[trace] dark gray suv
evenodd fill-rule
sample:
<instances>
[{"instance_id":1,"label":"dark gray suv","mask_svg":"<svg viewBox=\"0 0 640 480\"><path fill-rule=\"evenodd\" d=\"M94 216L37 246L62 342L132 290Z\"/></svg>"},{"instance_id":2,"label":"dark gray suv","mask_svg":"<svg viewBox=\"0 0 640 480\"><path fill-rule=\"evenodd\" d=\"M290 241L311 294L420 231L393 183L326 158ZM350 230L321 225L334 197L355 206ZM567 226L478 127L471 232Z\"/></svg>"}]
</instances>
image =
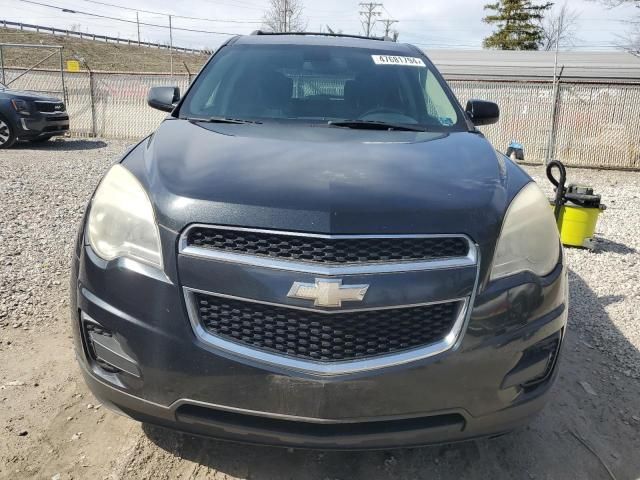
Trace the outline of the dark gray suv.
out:
<instances>
[{"instance_id":1,"label":"dark gray suv","mask_svg":"<svg viewBox=\"0 0 640 480\"><path fill-rule=\"evenodd\" d=\"M388 41L316 34L270 35L259 33L230 39L213 56L181 99L177 88L152 88L148 104L170 113L154 133L132 148L103 178L89 204L78 235L72 271L72 311L76 353L88 386L104 404L137 420L229 440L313 448L374 448L431 444L501 434L520 426L541 409L555 377L567 319L567 275L557 231L547 198L522 169L492 147L475 126L498 121L497 105L472 99L464 111L432 63L418 48Z\"/></svg>"},{"instance_id":2,"label":"dark gray suv","mask_svg":"<svg viewBox=\"0 0 640 480\"><path fill-rule=\"evenodd\" d=\"M46 96L31 92L12 90L0 83L0 149L10 147L18 140L28 140L34 142L44 142L55 136L64 135L69 129L69 119L64 102L57 98Z\"/></svg>"}]
</instances>

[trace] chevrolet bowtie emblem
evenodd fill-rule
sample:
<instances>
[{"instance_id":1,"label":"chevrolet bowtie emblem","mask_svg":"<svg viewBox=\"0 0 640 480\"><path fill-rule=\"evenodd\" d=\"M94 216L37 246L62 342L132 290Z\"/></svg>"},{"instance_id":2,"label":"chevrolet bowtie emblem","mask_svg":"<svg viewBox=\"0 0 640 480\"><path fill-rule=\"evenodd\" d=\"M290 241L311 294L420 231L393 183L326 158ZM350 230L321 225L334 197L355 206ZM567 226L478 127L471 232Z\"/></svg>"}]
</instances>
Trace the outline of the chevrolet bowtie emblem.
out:
<instances>
[{"instance_id":1,"label":"chevrolet bowtie emblem","mask_svg":"<svg viewBox=\"0 0 640 480\"><path fill-rule=\"evenodd\" d=\"M314 300L314 306L331 307L341 307L343 301L362 301L370 285L342 285L342 279L315 279L315 283L294 282L288 293L288 297L309 300Z\"/></svg>"}]
</instances>

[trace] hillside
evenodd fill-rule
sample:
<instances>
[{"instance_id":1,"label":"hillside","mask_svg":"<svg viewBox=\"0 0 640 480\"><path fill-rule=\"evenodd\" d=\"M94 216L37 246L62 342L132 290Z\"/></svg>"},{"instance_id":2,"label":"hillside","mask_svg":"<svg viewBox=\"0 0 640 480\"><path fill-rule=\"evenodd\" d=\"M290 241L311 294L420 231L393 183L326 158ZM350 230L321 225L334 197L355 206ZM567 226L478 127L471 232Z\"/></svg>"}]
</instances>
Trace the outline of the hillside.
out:
<instances>
[{"instance_id":1,"label":"hillside","mask_svg":"<svg viewBox=\"0 0 640 480\"><path fill-rule=\"evenodd\" d=\"M5 28L0 28L0 43L48 45L60 45L64 47L63 52L64 59L83 59L92 70L115 71L155 72L161 72L165 73L170 71L170 57L169 50L134 45L116 44L51 34ZM50 51L43 49L33 49L4 47L4 67L28 67L44 58ZM173 52L174 73L187 73L184 63L191 73L197 73L207 59L209 55L192 53L179 53ZM41 68L59 68L59 60L57 55L42 63Z\"/></svg>"}]
</instances>

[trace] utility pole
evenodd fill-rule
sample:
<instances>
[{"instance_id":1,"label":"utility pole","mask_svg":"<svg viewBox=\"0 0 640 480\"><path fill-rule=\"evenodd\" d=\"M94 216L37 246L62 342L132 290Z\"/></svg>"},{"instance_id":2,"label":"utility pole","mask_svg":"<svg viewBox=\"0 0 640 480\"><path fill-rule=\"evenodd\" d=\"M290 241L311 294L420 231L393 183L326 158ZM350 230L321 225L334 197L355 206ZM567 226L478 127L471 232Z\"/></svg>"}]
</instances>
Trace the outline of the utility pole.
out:
<instances>
[{"instance_id":1,"label":"utility pole","mask_svg":"<svg viewBox=\"0 0 640 480\"><path fill-rule=\"evenodd\" d=\"M359 12L362 18L361 22L365 33L365 36L370 37L371 35L372 29L376 21L376 17L380 16L381 14L377 9L383 6L381 3L375 3L372 2L368 3L362 3L358 4L364 9Z\"/></svg>"},{"instance_id":2,"label":"utility pole","mask_svg":"<svg viewBox=\"0 0 640 480\"><path fill-rule=\"evenodd\" d=\"M169 47L170 53L170 71L172 77L173 75L173 48L172 27L172 16L168 14L169 23L170 43Z\"/></svg>"},{"instance_id":3,"label":"utility pole","mask_svg":"<svg viewBox=\"0 0 640 480\"><path fill-rule=\"evenodd\" d=\"M557 72L558 68L558 56L561 28L558 28L555 45L555 47L553 77L552 104L550 125L545 162L545 166L552 160L555 153L555 124L559 87L559 80Z\"/></svg>"},{"instance_id":4,"label":"utility pole","mask_svg":"<svg viewBox=\"0 0 640 480\"><path fill-rule=\"evenodd\" d=\"M137 31L137 39L138 47L140 44L140 29L139 16L139 12L136 11L136 15Z\"/></svg>"},{"instance_id":5,"label":"utility pole","mask_svg":"<svg viewBox=\"0 0 640 480\"><path fill-rule=\"evenodd\" d=\"M287 22L288 0L283 0L283 10L284 28L284 32L286 33L288 31Z\"/></svg>"},{"instance_id":6,"label":"utility pole","mask_svg":"<svg viewBox=\"0 0 640 480\"><path fill-rule=\"evenodd\" d=\"M398 20L385 19L379 21L384 24L385 28L385 37L390 37L390 28L393 24L398 23Z\"/></svg>"},{"instance_id":7,"label":"utility pole","mask_svg":"<svg viewBox=\"0 0 640 480\"><path fill-rule=\"evenodd\" d=\"M283 32L286 32L285 33L289 31L291 27L291 16L293 12L289 9L289 0L283 0L283 15L284 25Z\"/></svg>"}]
</instances>

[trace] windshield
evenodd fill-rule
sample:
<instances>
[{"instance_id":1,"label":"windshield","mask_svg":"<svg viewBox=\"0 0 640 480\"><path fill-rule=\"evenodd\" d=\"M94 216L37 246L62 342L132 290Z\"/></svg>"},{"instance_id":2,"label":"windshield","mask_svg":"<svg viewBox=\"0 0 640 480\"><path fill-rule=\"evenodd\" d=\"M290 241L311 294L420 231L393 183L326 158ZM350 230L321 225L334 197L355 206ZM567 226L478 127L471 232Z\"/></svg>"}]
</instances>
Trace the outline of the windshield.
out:
<instances>
[{"instance_id":1,"label":"windshield","mask_svg":"<svg viewBox=\"0 0 640 480\"><path fill-rule=\"evenodd\" d=\"M397 56L372 49L310 45L279 45L235 45L223 48L205 68L186 97L180 109L180 118L228 118L237 120L268 121L281 121L334 124L341 121L380 122L421 127L426 130L445 131L467 129L451 94L431 65L417 53L413 56Z\"/></svg>"}]
</instances>

